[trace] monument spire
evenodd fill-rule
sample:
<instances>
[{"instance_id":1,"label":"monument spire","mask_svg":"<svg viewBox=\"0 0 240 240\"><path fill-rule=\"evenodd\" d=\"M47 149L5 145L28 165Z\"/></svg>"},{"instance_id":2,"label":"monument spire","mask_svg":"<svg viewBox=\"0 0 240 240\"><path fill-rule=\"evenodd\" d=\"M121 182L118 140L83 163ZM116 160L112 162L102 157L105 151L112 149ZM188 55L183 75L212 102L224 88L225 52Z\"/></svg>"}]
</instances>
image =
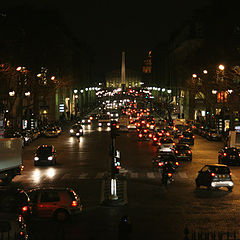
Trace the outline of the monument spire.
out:
<instances>
[{"instance_id":1,"label":"monument spire","mask_svg":"<svg viewBox=\"0 0 240 240\"><path fill-rule=\"evenodd\" d=\"M125 61L125 52L123 49L122 54L122 58L121 73L121 82L122 88L125 88L126 82L126 76Z\"/></svg>"}]
</instances>

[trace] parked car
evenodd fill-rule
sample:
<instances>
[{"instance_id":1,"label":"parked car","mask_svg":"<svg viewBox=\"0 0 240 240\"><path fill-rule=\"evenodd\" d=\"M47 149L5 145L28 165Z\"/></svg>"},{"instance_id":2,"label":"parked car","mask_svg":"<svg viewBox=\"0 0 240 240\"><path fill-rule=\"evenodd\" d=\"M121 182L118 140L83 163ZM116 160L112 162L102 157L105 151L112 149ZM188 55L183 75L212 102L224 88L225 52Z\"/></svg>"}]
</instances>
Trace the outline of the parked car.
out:
<instances>
[{"instance_id":1,"label":"parked car","mask_svg":"<svg viewBox=\"0 0 240 240\"><path fill-rule=\"evenodd\" d=\"M29 239L25 222L22 216L18 214L10 213L2 213L1 211L0 216L0 239L3 240L25 240Z\"/></svg>"},{"instance_id":2,"label":"parked car","mask_svg":"<svg viewBox=\"0 0 240 240\"><path fill-rule=\"evenodd\" d=\"M240 165L240 153L239 149L238 149L234 147L226 147L222 149L221 149L218 154L218 162L219 164L234 165Z\"/></svg>"},{"instance_id":3,"label":"parked car","mask_svg":"<svg viewBox=\"0 0 240 240\"><path fill-rule=\"evenodd\" d=\"M56 150L55 150L53 145L39 145L35 153L34 154L34 164L35 166L43 164L54 165L56 165Z\"/></svg>"},{"instance_id":4,"label":"parked car","mask_svg":"<svg viewBox=\"0 0 240 240\"><path fill-rule=\"evenodd\" d=\"M196 183L196 187L198 188L201 186L205 186L209 189L216 188L225 187L229 190L227 191L232 191L234 184L231 177L231 172L228 166L227 165L217 164L208 164L210 165L205 165L198 173L198 175L195 181Z\"/></svg>"},{"instance_id":5,"label":"parked car","mask_svg":"<svg viewBox=\"0 0 240 240\"><path fill-rule=\"evenodd\" d=\"M192 161L192 152L190 147L188 146L190 145L184 144L179 144L179 143L175 145L174 150L175 155L177 159L182 160L187 160Z\"/></svg>"},{"instance_id":6,"label":"parked car","mask_svg":"<svg viewBox=\"0 0 240 240\"><path fill-rule=\"evenodd\" d=\"M179 143L185 143L190 145L194 145L194 141L195 137L192 132L188 131L186 131L182 133L183 134L179 136Z\"/></svg>"},{"instance_id":7,"label":"parked car","mask_svg":"<svg viewBox=\"0 0 240 240\"><path fill-rule=\"evenodd\" d=\"M32 203L33 216L40 217L54 217L58 221L63 221L67 220L70 216L77 215L83 211L83 206L80 200L80 197L76 194L74 190L70 188L40 188L38 189L33 189L28 192Z\"/></svg>"},{"instance_id":8,"label":"parked car","mask_svg":"<svg viewBox=\"0 0 240 240\"><path fill-rule=\"evenodd\" d=\"M4 212L9 213L18 214L22 215L25 220L31 219L30 218L32 213L32 209L30 199L28 195L23 189L15 188L3 188L5 189L0 189L0 212Z\"/></svg>"},{"instance_id":9,"label":"parked car","mask_svg":"<svg viewBox=\"0 0 240 240\"><path fill-rule=\"evenodd\" d=\"M211 129L207 132L206 137L209 141L220 141L221 139L221 135L219 131L215 129Z\"/></svg>"}]
</instances>

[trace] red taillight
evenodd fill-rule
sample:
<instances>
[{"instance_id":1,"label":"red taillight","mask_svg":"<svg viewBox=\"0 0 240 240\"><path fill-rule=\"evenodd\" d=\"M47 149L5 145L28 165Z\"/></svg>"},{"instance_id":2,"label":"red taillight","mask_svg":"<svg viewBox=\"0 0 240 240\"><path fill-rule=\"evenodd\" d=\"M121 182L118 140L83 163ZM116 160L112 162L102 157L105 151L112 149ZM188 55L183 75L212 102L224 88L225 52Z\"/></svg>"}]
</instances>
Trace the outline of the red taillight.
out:
<instances>
[{"instance_id":1,"label":"red taillight","mask_svg":"<svg viewBox=\"0 0 240 240\"><path fill-rule=\"evenodd\" d=\"M147 133L147 130L145 128L144 132Z\"/></svg>"},{"instance_id":2,"label":"red taillight","mask_svg":"<svg viewBox=\"0 0 240 240\"><path fill-rule=\"evenodd\" d=\"M177 143L173 143L173 146L177 145L175 144Z\"/></svg>"},{"instance_id":3,"label":"red taillight","mask_svg":"<svg viewBox=\"0 0 240 240\"><path fill-rule=\"evenodd\" d=\"M22 236L24 235L22 234L24 234L21 230L19 234Z\"/></svg>"},{"instance_id":4,"label":"red taillight","mask_svg":"<svg viewBox=\"0 0 240 240\"><path fill-rule=\"evenodd\" d=\"M196 136L193 136L193 140L195 137Z\"/></svg>"},{"instance_id":5,"label":"red taillight","mask_svg":"<svg viewBox=\"0 0 240 240\"><path fill-rule=\"evenodd\" d=\"M78 206L77 205L77 201L72 201L72 202L71 206L74 207Z\"/></svg>"},{"instance_id":6,"label":"red taillight","mask_svg":"<svg viewBox=\"0 0 240 240\"><path fill-rule=\"evenodd\" d=\"M153 140L155 141L159 140L158 139L154 137Z\"/></svg>"},{"instance_id":7,"label":"red taillight","mask_svg":"<svg viewBox=\"0 0 240 240\"><path fill-rule=\"evenodd\" d=\"M168 177L171 177L172 175L172 173L168 173Z\"/></svg>"},{"instance_id":8,"label":"red taillight","mask_svg":"<svg viewBox=\"0 0 240 240\"><path fill-rule=\"evenodd\" d=\"M159 136L163 136L163 134L162 133L158 133Z\"/></svg>"},{"instance_id":9,"label":"red taillight","mask_svg":"<svg viewBox=\"0 0 240 240\"><path fill-rule=\"evenodd\" d=\"M22 208L22 212L25 212L29 209L27 208L29 207L25 206L23 207Z\"/></svg>"},{"instance_id":10,"label":"red taillight","mask_svg":"<svg viewBox=\"0 0 240 240\"><path fill-rule=\"evenodd\" d=\"M177 155L179 153L177 149L175 152Z\"/></svg>"},{"instance_id":11,"label":"red taillight","mask_svg":"<svg viewBox=\"0 0 240 240\"><path fill-rule=\"evenodd\" d=\"M161 162L158 163L159 166L163 166L163 163Z\"/></svg>"},{"instance_id":12,"label":"red taillight","mask_svg":"<svg viewBox=\"0 0 240 240\"><path fill-rule=\"evenodd\" d=\"M141 139L143 135L141 134L139 134L139 136Z\"/></svg>"},{"instance_id":13,"label":"red taillight","mask_svg":"<svg viewBox=\"0 0 240 240\"><path fill-rule=\"evenodd\" d=\"M181 135L180 138L183 138L185 136Z\"/></svg>"},{"instance_id":14,"label":"red taillight","mask_svg":"<svg viewBox=\"0 0 240 240\"><path fill-rule=\"evenodd\" d=\"M161 143L159 142L158 141L158 145L161 146Z\"/></svg>"},{"instance_id":15,"label":"red taillight","mask_svg":"<svg viewBox=\"0 0 240 240\"><path fill-rule=\"evenodd\" d=\"M174 163L178 166L179 166L179 162Z\"/></svg>"},{"instance_id":16,"label":"red taillight","mask_svg":"<svg viewBox=\"0 0 240 240\"><path fill-rule=\"evenodd\" d=\"M169 136L170 136L170 133L167 132L166 135Z\"/></svg>"},{"instance_id":17,"label":"red taillight","mask_svg":"<svg viewBox=\"0 0 240 240\"><path fill-rule=\"evenodd\" d=\"M149 134L149 138L152 138L152 134Z\"/></svg>"},{"instance_id":18,"label":"red taillight","mask_svg":"<svg viewBox=\"0 0 240 240\"><path fill-rule=\"evenodd\" d=\"M191 152L192 151L188 150L188 154L191 154Z\"/></svg>"},{"instance_id":19,"label":"red taillight","mask_svg":"<svg viewBox=\"0 0 240 240\"><path fill-rule=\"evenodd\" d=\"M215 173L211 173L211 176L214 177L215 175Z\"/></svg>"},{"instance_id":20,"label":"red taillight","mask_svg":"<svg viewBox=\"0 0 240 240\"><path fill-rule=\"evenodd\" d=\"M227 155L227 153L224 153L223 156L226 157Z\"/></svg>"},{"instance_id":21,"label":"red taillight","mask_svg":"<svg viewBox=\"0 0 240 240\"><path fill-rule=\"evenodd\" d=\"M229 175L232 176L232 173L230 171Z\"/></svg>"}]
</instances>

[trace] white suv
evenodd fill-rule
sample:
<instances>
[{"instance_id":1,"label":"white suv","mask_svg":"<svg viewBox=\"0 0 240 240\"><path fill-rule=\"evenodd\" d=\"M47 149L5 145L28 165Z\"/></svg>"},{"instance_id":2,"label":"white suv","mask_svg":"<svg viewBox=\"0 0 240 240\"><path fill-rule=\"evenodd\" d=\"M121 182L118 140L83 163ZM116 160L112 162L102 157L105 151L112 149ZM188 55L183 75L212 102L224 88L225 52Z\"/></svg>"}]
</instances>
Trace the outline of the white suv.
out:
<instances>
[{"instance_id":1,"label":"white suv","mask_svg":"<svg viewBox=\"0 0 240 240\"><path fill-rule=\"evenodd\" d=\"M70 216L79 214L83 211L83 207L80 201L79 197L72 189L68 188L41 188L37 189L33 189L28 192L30 198L32 203L32 211L34 216L41 217L54 217L58 221L63 221L67 220Z\"/></svg>"}]
</instances>

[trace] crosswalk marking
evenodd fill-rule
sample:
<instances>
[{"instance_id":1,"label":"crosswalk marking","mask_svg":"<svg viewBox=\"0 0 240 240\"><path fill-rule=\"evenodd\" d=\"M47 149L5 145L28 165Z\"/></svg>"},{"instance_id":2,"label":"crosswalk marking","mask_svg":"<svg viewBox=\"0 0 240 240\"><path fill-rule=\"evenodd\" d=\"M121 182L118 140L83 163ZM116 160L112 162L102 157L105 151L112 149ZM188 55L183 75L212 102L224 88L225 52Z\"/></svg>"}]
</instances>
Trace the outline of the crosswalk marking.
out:
<instances>
[{"instance_id":1,"label":"crosswalk marking","mask_svg":"<svg viewBox=\"0 0 240 240\"><path fill-rule=\"evenodd\" d=\"M138 178L138 173L134 172L131 172L130 174L131 178Z\"/></svg>"},{"instance_id":2,"label":"crosswalk marking","mask_svg":"<svg viewBox=\"0 0 240 240\"><path fill-rule=\"evenodd\" d=\"M147 172L147 177L151 179L155 178L155 176L153 172Z\"/></svg>"},{"instance_id":3,"label":"crosswalk marking","mask_svg":"<svg viewBox=\"0 0 240 240\"><path fill-rule=\"evenodd\" d=\"M87 179L88 173L83 173L79 175L78 178L79 179Z\"/></svg>"},{"instance_id":4,"label":"crosswalk marking","mask_svg":"<svg viewBox=\"0 0 240 240\"><path fill-rule=\"evenodd\" d=\"M103 178L103 177L105 173L106 172L98 172L95 178L95 179L99 179Z\"/></svg>"}]
</instances>

